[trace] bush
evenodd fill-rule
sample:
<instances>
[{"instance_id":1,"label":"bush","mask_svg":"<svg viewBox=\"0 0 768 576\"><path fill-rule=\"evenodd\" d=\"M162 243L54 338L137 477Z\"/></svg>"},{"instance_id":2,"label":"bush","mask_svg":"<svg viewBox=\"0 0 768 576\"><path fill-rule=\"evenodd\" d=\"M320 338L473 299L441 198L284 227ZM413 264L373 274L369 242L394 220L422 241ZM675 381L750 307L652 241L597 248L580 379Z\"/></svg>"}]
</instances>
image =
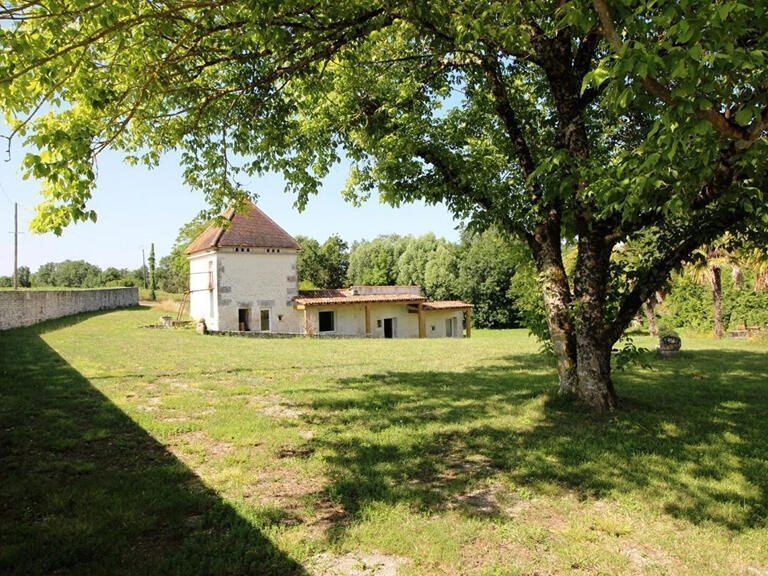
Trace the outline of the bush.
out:
<instances>
[{"instance_id":1,"label":"bush","mask_svg":"<svg viewBox=\"0 0 768 576\"><path fill-rule=\"evenodd\" d=\"M729 309L729 317L726 325L731 329L735 329L738 325L755 326L766 326L768 323L768 294L764 292L757 292L748 288L744 288L740 290L734 290L729 295L731 302Z\"/></svg>"},{"instance_id":2,"label":"bush","mask_svg":"<svg viewBox=\"0 0 768 576\"><path fill-rule=\"evenodd\" d=\"M657 323L658 335L659 339L668 337L672 337L679 338L679 334L674 323L675 322L674 318L668 317L662 317L657 319Z\"/></svg>"}]
</instances>

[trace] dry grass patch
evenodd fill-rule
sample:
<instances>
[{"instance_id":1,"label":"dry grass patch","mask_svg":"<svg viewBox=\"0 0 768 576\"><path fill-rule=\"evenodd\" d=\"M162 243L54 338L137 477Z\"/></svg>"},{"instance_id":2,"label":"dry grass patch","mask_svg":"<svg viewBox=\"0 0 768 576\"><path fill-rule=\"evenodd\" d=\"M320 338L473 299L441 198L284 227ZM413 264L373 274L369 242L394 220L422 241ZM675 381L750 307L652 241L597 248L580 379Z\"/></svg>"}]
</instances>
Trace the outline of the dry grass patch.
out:
<instances>
[{"instance_id":1,"label":"dry grass patch","mask_svg":"<svg viewBox=\"0 0 768 576\"><path fill-rule=\"evenodd\" d=\"M321 553L311 558L307 564L313 576L397 576L400 568L409 562L408 558L378 553L349 553L342 555L336 555L328 553Z\"/></svg>"}]
</instances>

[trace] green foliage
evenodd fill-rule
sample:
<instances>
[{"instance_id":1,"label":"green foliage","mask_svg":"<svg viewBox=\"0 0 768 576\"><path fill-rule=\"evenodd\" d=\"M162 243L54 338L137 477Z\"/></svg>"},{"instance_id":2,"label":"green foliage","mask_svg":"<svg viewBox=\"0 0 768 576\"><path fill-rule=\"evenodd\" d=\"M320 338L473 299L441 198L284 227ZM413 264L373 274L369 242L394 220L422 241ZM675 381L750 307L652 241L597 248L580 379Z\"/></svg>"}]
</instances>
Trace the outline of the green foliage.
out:
<instances>
[{"instance_id":1,"label":"green foliage","mask_svg":"<svg viewBox=\"0 0 768 576\"><path fill-rule=\"evenodd\" d=\"M435 251L438 249L439 242L432 232L423 236L415 238L409 238L406 248L397 260L396 264L397 278L397 283L403 285L413 285L426 286L425 277L427 264ZM445 243L445 240L441 239L441 243Z\"/></svg>"},{"instance_id":2,"label":"green foliage","mask_svg":"<svg viewBox=\"0 0 768 576\"><path fill-rule=\"evenodd\" d=\"M158 284L162 290L174 293L182 293L188 289L189 279L189 263L185 251L192 241L200 235L210 224L210 220L205 215L198 215L180 228L170 254L167 261L160 260L160 264L163 271L164 281Z\"/></svg>"},{"instance_id":3,"label":"green foliage","mask_svg":"<svg viewBox=\"0 0 768 576\"><path fill-rule=\"evenodd\" d=\"M29 267L25 266L19 266L17 272L17 281L19 287L31 287L31 275Z\"/></svg>"},{"instance_id":4,"label":"green foliage","mask_svg":"<svg viewBox=\"0 0 768 576\"><path fill-rule=\"evenodd\" d=\"M509 295L514 301L515 308L520 317L521 325L525 326L539 341L546 345L549 341L549 329L547 323L547 313L541 291L541 285L538 272L531 258L521 259L515 274L511 279L510 284Z\"/></svg>"},{"instance_id":5,"label":"green foliage","mask_svg":"<svg viewBox=\"0 0 768 576\"><path fill-rule=\"evenodd\" d=\"M337 235L331 235L321 246L317 240L302 236L295 237L302 247L297 256L298 277L301 289L334 288L341 288L347 285L347 273L349 265L349 251L348 244Z\"/></svg>"},{"instance_id":6,"label":"green foliage","mask_svg":"<svg viewBox=\"0 0 768 576\"><path fill-rule=\"evenodd\" d=\"M461 247L440 239L435 250L429 255L426 261L423 276L423 285L424 293L428 298L436 300L448 300L460 297L459 286L459 263L463 255Z\"/></svg>"},{"instance_id":7,"label":"green foliage","mask_svg":"<svg viewBox=\"0 0 768 576\"><path fill-rule=\"evenodd\" d=\"M389 285L396 284L398 276L397 262L408 246L410 238L393 235L384 235L371 240L366 240L353 243L349 254L348 281L349 285Z\"/></svg>"},{"instance_id":8,"label":"green foliage","mask_svg":"<svg viewBox=\"0 0 768 576\"><path fill-rule=\"evenodd\" d=\"M33 287L47 287L90 288L102 285L100 268L82 260L66 260L58 263L51 262L41 265L37 272L32 275L31 282Z\"/></svg>"},{"instance_id":9,"label":"green foliage","mask_svg":"<svg viewBox=\"0 0 768 576\"><path fill-rule=\"evenodd\" d=\"M684 327L701 332L711 331L713 326L713 302L710 288L701 284L689 275L676 275L671 282L671 289L665 299L665 307L668 311L669 317L665 316L665 321L670 323L676 327ZM724 277L724 287L727 293L727 281Z\"/></svg>"},{"instance_id":10,"label":"green foliage","mask_svg":"<svg viewBox=\"0 0 768 576\"><path fill-rule=\"evenodd\" d=\"M674 317L664 316L661 317L657 317L657 326L658 338L673 337L680 337Z\"/></svg>"},{"instance_id":11,"label":"green foliage","mask_svg":"<svg viewBox=\"0 0 768 576\"><path fill-rule=\"evenodd\" d=\"M111 2L88 8L87 15L12 3L2 35L2 103L12 127L34 150L23 160L28 176L42 180L44 197L35 224L38 229L60 231L67 223L96 217L87 206L95 180L94 155L109 146L123 151L129 161L154 167L164 152L180 148L187 183L203 191L218 210L246 193L237 183L238 176L281 170L302 204L345 151L355 164L346 194L352 199L378 189L384 199L395 204L420 198L446 201L455 213L498 222L511 217L520 230L526 229L532 215L525 187L529 179L553 197L569 195L579 181L589 182L585 192L599 213L618 211L631 222L651 204L669 214L684 214L688 199L718 156L718 133L698 116L736 99L731 130L753 126L764 103L761 91L747 90L765 70L764 45L757 41L766 22L762 4L712 3L695 11L687 4L664 2L652 9L612 6L619 30L630 40L619 51L604 44L575 76L585 100L595 162L576 166L565 150L551 145L557 130L555 103L541 68L558 55L536 55L530 29L540 30L539 41L563 29L582 41L596 29L597 16L589 3L533 7L489 1L477 7L433 4L402 9L351 0L296 10L272 3L229 3L210 11L194 3L161 10L148 3L130 9ZM509 132L502 129L487 75L494 58L537 168L532 174L521 174ZM632 79L658 78L674 92L664 107ZM740 189L742 205L753 210L760 193L748 185ZM760 151L742 156L750 171L760 164ZM203 55L224 50L220 59L208 63ZM26 121L28 112L47 111Z\"/></svg>"},{"instance_id":12,"label":"green foliage","mask_svg":"<svg viewBox=\"0 0 768 576\"><path fill-rule=\"evenodd\" d=\"M62 262L51 262L41 265L37 271L31 275L31 286L40 288L51 287L82 288L107 287L122 287L139 286L141 282L141 269L133 271L111 267L102 270L97 266L81 260L77 261L66 260Z\"/></svg>"},{"instance_id":13,"label":"green foliage","mask_svg":"<svg viewBox=\"0 0 768 576\"><path fill-rule=\"evenodd\" d=\"M495 230L490 230L480 233L469 232L463 234L458 269L457 291L463 299L474 304L473 319L478 327L507 327L519 325L520 317L515 304L514 296L510 291L511 283L518 267L526 262L526 252L522 245L513 241L509 236ZM541 290L537 287L536 294L540 296Z\"/></svg>"},{"instance_id":14,"label":"green foliage","mask_svg":"<svg viewBox=\"0 0 768 576\"><path fill-rule=\"evenodd\" d=\"M301 288L302 283L316 287L322 286L322 282L320 279L324 273L322 269L322 265L320 253L320 244L316 239L298 235L295 238L301 247L297 255L297 265L298 279L301 289L311 289L309 288Z\"/></svg>"},{"instance_id":15,"label":"green foliage","mask_svg":"<svg viewBox=\"0 0 768 576\"><path fill-rule=\"evenodd\" d=\"M625 371L634 366L641 366L645 368L649 367L646 357L647 349L643 347L638 347L631 336L624 335L619 342L620 347L613 354L613 363L616 369L620 371Z\"/></svg>"},{"instance_id":16,"label":"green foliage","mask_svg":"<svg viewBox=\"0 0 768 576\"><path fill-rule=\"evenodd\" d=\"M673 276L670 291L665 299L664 308L666 312L666 321L675 327L692 329L698 332L706 332L711 330L713 325L713 299L711 289L707 286L699 284L694 277L688 274ZM725 268L722 275L723 299L723 325L732 330L741 325L756 326L768 326L768 293L753 289L753 277L751 273L747 273L739 288L735 286L729 269Z\"/></svg>"},{"instance_id":17,"label":"green foliage","mask_svg":"<svg viewBox=\"0 0 768 576\"><path fill-rule=\"evenodd\" d=\"M31 287L31 278L30 269L26 266L18 266L18 275L17 279L19 288L26 288ZM0 287L13 287L13 276L0 276Z\"/></svg>"},{"instance_id":18,"label":"green foliage","mask_svg":"<svg viewBox=\"0 0 768 576\"><path fill-rule=\"evenodd\" d=\"M760 326L764 328L768 328L768 294L764 291L755 291L749 288L743 288L739 290L733 290L726 295L729 299L730 305L728 309L728 325L730 329L734 329L738 326L742 325L751 326Z\"/></svg>"}]
</instances>

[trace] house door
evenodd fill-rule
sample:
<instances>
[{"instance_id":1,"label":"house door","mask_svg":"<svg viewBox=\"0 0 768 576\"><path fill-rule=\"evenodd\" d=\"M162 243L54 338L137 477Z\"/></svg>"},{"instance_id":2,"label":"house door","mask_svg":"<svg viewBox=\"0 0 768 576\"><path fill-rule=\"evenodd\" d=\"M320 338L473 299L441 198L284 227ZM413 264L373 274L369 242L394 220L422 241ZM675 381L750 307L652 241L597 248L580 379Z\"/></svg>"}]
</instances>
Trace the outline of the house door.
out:
<instances>
[{"instance_id":1,"label":"house door","mask_svg":"<svg viewBox=\"0 0 768 576\"><path fill-rule=\"evenodd\" d=\"M453 337L457 336L457 321L455 317L453 318L446 319L446 337Z\"/></svg>"},{"instance_id":2,"label":"house door","mask_svg":"<svg viewBox=\"0 0 768 576\"><path fill-rule=\"evenodd\" d=\"M238 309L238 327L239 331L250 331L250 309Z\"/></svg>"},{"instance_id":3,"label":"house door","mask_svg":"<svg viewBox=\"0 0 768 576\"><path fill-rule=\"evenodd\" d=\"M393 319L391 318L385 318L383 322L384 322L384 337L387 338L393 338Z\"/></svg>"}]
</instances>

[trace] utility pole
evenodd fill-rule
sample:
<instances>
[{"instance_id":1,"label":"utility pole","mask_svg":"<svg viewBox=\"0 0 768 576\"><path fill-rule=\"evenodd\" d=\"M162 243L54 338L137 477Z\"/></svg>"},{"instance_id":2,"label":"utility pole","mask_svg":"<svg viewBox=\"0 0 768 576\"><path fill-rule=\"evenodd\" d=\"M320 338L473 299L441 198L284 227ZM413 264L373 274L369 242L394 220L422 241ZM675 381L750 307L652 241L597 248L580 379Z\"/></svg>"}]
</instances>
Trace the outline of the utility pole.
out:
<instances>
[{"instance_id":1,"label":"utility pole","mask_svg":"<svg viewBox=\"0 0 768 576\"><path fill-rule=\"evenodd\" d=\"M14 265L13 286L14 290L18 290L18 203L14 203Z\"/></svg>"}]
</instances>

